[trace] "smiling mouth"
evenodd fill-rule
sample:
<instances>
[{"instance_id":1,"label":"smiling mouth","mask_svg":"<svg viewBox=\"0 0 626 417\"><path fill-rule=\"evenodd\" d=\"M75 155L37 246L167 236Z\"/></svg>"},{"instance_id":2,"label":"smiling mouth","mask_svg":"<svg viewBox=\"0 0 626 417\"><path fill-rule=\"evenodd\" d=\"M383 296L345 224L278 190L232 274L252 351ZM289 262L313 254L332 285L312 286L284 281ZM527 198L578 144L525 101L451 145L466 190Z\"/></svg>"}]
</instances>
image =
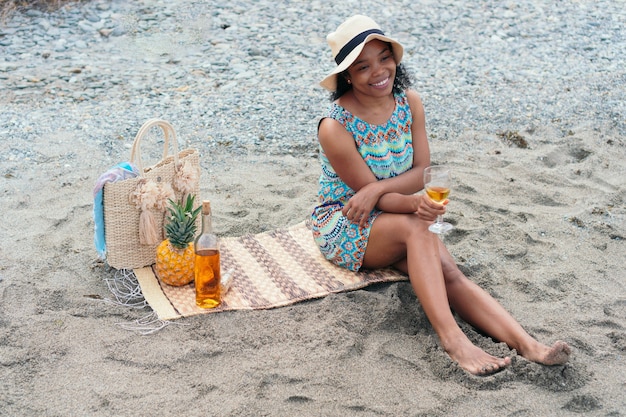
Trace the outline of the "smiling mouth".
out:
<instances>
[{"instance_id":1,"label":"smiling mouth","mask_svg":"<svg viewBox=\"0 0 626 417\"><path fill-rule=\"evenodd\" d=\"M389 78L387 76L387 78L377 83L372 83L371 85L375 87L381 87L385 85L389 82Z\"/></svg>"}]
</instances>

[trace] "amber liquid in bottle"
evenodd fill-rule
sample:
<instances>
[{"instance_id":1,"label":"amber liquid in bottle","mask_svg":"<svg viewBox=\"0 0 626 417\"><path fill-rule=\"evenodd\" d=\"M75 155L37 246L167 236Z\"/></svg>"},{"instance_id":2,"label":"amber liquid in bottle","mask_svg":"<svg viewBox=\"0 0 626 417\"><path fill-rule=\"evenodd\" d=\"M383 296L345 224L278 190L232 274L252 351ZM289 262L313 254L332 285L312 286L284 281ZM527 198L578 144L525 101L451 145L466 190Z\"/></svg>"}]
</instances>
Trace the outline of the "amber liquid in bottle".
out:
<instances>
[{"instance_id":1,"label":"amber liquid in bottle","mask_svg":"<svg viewBox=\"0 0 626 417\"><path fill-rule=\"evenodd\" d=\"M219 306L221 302L220 285L221 278L219 244L217 237L212 231L211 214L210 202L204 201L202 207L202 232L196 239L194 243L195 255L195 277L196 305L202 308L213 308Z\"/></svg>"}]
</instances>

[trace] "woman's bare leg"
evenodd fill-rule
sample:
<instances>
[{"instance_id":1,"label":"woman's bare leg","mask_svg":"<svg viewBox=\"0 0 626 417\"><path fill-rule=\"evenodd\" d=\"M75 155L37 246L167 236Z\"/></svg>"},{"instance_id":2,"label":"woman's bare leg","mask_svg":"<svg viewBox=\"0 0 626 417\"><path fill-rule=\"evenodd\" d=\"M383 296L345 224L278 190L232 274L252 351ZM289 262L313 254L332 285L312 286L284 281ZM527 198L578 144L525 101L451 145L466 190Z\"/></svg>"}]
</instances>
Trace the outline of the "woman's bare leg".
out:
<instances>
[{"instance_id":1,"label":"woman's bare leg","mask_svg":"<svg viewBox=\"0 0 626 417\"><path fill-rule=\"evenodd\" d=\"M564 364L568 359L572 349L564 342L558 340L553 346L548 346L539 342L527 333L522 327L493 297L473 282L464 276L455 263L451 255L442 242L438 240L443 273L445 278L447 292L450 305L459 315L462 319L496 339L505 343L510 347L516 349L518 353L529 360L547 365Z\"/></svg>"},{"instance_id":2,"label":"woman's bare leg","mask_svg":"<svg viewBox=\"0 0 626 417\"><path fill-rule=\"evenodd\" d=\"M448 355L464 369L474 374L487 374L495 372L509 365L510 358L498 358L487 353L473 344L462 331L455 320L450 308L442 266L438 237L427 230L428 223L412 215L382 214L373 224L363 266L367 268L375 268L399 263L405 263L413 289Z\"/></svg>"}]
</instances>

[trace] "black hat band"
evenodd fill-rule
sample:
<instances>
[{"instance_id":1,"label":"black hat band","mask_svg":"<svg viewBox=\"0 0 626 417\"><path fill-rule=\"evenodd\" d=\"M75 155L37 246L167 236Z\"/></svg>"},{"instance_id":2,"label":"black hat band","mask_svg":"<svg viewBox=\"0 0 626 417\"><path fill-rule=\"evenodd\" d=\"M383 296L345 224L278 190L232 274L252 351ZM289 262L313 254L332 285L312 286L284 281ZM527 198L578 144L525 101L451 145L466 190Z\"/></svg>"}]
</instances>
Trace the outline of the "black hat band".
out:
<instances>
[{"instance_id":1,"label":"black hat band","mask_svg":"<svg viewBox=\"0 0 626 417\"><path fill-rule=\"evenodd\" d=\"M335 58L335 61L339 66L347 56L353 51L355 47L362 43L366 37L372 34L379 34L384 36L384 34L381 30L377 29L371 29L360 33L353 38L345 45L341 49Z\"/></svg>"}]
</instances>

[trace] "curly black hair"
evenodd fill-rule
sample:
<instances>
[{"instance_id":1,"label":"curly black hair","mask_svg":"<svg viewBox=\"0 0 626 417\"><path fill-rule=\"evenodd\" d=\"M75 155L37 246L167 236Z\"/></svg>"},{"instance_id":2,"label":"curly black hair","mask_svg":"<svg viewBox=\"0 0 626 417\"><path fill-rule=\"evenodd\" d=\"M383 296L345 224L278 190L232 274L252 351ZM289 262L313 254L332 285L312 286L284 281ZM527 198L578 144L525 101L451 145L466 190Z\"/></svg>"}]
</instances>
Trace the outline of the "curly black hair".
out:
<instances>
[{"instance_id":1,"label":"curly black hair","mask_svg":"<svg viewBox=\"0 0 626 417\"><path fill-rule=\"evenodd\" d=\"M396 67L396 74L394 80L393 93L397 94L412 86L413 82L413 79L411 75L401 62ZM352 89L352 85L347 82L348 69L336 75L337 87L335 91L331 93L330 97L331 101L335 101L347 92Z\"/></svg>"}]
</instances>

